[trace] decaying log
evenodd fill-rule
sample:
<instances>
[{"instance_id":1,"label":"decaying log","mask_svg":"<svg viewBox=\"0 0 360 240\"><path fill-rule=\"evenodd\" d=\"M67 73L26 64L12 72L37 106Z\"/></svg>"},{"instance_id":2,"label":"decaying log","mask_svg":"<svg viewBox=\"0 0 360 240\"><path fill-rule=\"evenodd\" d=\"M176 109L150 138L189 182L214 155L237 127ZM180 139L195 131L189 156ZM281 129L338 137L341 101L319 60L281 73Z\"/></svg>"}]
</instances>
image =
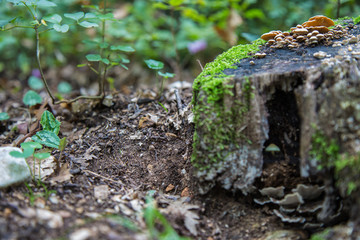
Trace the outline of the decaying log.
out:
<instances>
[{"instance_id":1,"label":"decaying log","mask_svg":"<svg viewBox=\"0 0 360 240\"><path fill-rule=\"evenodd\" d=\"M349 180L359 185L359 180L348 178L345 183L340 180L334 162L329 163L329 159L317 159L314 143L314 137L322 138L329 147L338 146L334 151L338 161L341 157L356 159L352 163L359 167L360 133L360 40L351 44L346 43L340 44L343 39L337 39L338 44L333 46L331 44L302 47L294 49L274 49L261 46L260 51L267 54L265 58L247 58L239 60L235 68L226 69L219 75L210 76L216 78L223 78L222 84L214 84L215 90L200 88L194 92L194 104L196 131L192 160L196 170L195 174L199 180L200 192L204 194L216 185L235 192L240 191L245 194L254 192L256 179L261 176L264 164L280 161L285 161L299 168L300 175L304 178L318 178L325 186L326 204L318 215L319 221L329 223L339 207L332 205L334 201L334 192L339 192L342 197L349 193ZM359 37L360 26L356 25L349 30L349 34ZM278 146L281 152L277 153L264 150L271 144ZM218 89L224 89L218 97L213 99L211 94ZM341 185L344 189L335 189Z\"/></svg>"}]
</instances>

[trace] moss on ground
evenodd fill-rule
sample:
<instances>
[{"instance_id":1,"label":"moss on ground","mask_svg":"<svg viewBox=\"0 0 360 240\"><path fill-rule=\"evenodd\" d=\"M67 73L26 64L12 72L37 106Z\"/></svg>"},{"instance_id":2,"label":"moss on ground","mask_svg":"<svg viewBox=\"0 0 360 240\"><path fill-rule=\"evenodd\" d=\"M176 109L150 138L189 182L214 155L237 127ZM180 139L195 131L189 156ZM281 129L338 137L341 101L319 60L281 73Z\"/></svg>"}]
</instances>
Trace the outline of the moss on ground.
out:
<instances>
[{"instance_id":1,"label":"moss on ground","mask_svg":"<svg viewBox=\"0 0 360 240\"><path fill-rule=\"evenodd\" d=\"M251 53L259 52L259 46L266 42L263 40L259 39L250 44L235 46L217 57L213 62L207 64L202 72L195 80L193 86L194 121L196 128L194 135L192 162L194 166L201 170L205 170L211 168L212 164L224 158L223 154L228 147L237 143L233 141L239 138L240 132L235 123L240 121L244 113L248 111L251 94L253 88L249 79L245 79L242 89L244 96L244 102L236 101L229 106L225 106L224 101L225 95L232 96L234 86L229 82L234 77L223 74L223 70L236 67L233 65L243 58L251 57Z\"/></svg>"}]
</instances>

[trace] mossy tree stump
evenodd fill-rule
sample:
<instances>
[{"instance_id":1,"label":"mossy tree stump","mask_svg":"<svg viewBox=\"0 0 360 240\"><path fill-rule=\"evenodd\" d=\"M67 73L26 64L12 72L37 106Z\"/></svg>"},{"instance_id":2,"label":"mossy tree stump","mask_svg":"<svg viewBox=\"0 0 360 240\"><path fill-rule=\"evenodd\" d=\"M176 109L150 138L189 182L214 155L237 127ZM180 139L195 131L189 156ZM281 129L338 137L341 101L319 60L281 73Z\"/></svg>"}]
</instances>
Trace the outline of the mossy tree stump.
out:
<instances>
[{"instance_id":1,"label":"mossy tree stump","mask_svg":"<svg viewBox=\"0 0 360 240\"><path fill-rule=\"evenodd\" d=\"M250 45L238 46L219 56L216 60L205 67L204 72L195 80L193 101L196 127L192 160L199 183L201 193L206 193L216 185L235 192L240 191L245 194L253 192L255 179L261 176L264 163L268 162L287 161L298 167L302 178L319 177L327 188L326 192L330 205L332 192L337 191L344 197L359 195L360 181L357 176L360 169L359 153L360 149L360 43L338 45L338 47L320 45L290 49L272 49L268 47L260 46L261 41ZM280 153L264 151L270 143L280 147ZM348 33L358 36L360 27L356 25L350 29ZM257 50L268 55L261 59L252 57ZM330 207L324 210L331 211ZM341 42L342 38L335 41ZM221 67L223 62L226 67Z\"/></svg>"}]
</instances>

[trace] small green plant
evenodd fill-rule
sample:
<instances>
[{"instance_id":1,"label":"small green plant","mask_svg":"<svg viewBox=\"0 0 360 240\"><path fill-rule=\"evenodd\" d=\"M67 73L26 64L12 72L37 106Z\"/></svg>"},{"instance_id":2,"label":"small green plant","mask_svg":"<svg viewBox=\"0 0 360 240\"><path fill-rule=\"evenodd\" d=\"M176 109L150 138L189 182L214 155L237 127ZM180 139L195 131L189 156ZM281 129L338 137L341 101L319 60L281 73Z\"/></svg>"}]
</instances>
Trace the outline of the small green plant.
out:
<instances>
[{"instance_id":1,"label":"small green plant","mask_svg":"<svg viewBox=\"0 0 360 240\"><path fill-rule=\"evenodd\" d=\"M105 95L105 90L104 86L107 72L111 67L119 65L127 69L124 64L130 62L120 52L131 52L135 51L132 47L124 45L110 45L106 40L106 21L117 21L107 7L107 1L103 0L103 8L95 5L85 6L95 12L93 13L78 12L74 13L65 13L64 17L71 20L72 24L63 23L63 18L58 14L54 14L46 16L41 16L41 9L57 6L53 2L45 0L40 0L36 1L32 0L6 0L16 6L23 6L32 18L24 24L19 24L18 17L0 21L0 31L7 31L16 28L25 28L34 30L36 38L36 58L38 67L43 85L39 83L38 79L31 77L28 84L34 89L40 89L44 86L53 103L54 104L75 102L80 99L104 99ZM88 43L94 43L99 49L99 54L89 54L85 56L89 63L78 66L87 66L98 75L99 89L98 96L80 96L71 100L64 100L56 101L55 97L52 93L45 78L42 67L40 57L40 34L53 30L60 33L65 33L69 31L70 27L75 24L87 28L93 28L100 27L99 39L92 41L88 41ZM93 66L93 62L98 63L97 68ZM47 25L51 22L51 26Z\"/></svg>"},{"instance_id":2,"label":"small green plant","mask_svg":"<svg viewBox=\"0 0 360 240\"><path fill-rule=\"evenodd\" d=\"M42 115L40 123L43 129L35 134L32 138L33 141L21 143L21 148L23 149L23 153L14 151L9 154L14 157L23 158L33 157L39 161L39 172L40 168L41 160L50 157L51 153L50 155L48 148L40 152L35 152L35 149L42 149L44 145L48 147L53 148L60 149L61 153L60 158L61 156L66 144L66 138L60 139L58 135L60 128L60 123L49 111L45 111ZM57 161L57 167L56 171L58 171L60 166L59 165L59 158ZM39 173L39 179L41 179L40 172ZM35 181L35 176L33 173L33 178Z\"/></svg>"},{"instance_id":3,"label":"small green plant","mask_svg":"<svg viewBox=\"0 0 360 240\"><path fill-rule=\"evenodd\" d=\"M163 93L164 81L175 76L175 74L166 72L164 73L160 72L162 71L157 71L157 79L159 74L162 78L160 82L158 97L161 97L162 93ZM163 62L151 59L147 59L149 60L144 60L148 68L155 70L160 70L164 68L164 64Z\"/></svg>"},{"instance_id":4,"label":"small green plant","mask_svg":"<svg viewBox=\"0 0 360 240\"><path fill-rule=\"evenodd\" d=\"M4 121L9 119L10 118L8 114L9 113L4 112L0 112L0 121Z\"/></svg>"},{"instance_id":5,"label":"small green plant","mask_svg":"<svg viewBox=\"0 0 360 240\"><path fill-rule=\"evenodd\" d=\"M51 195L52 194L56 193L56 191L54 190L48 190L48 189L44 183L40 181L38 181L35 183L37 188L42 188L44 191L45 192L35 193L29 184L25 183L26 186L28 190L28 193L25 194L29 197L30 205L33 206L36 199L39 198L45 198L46 201Z\"/></svg>"},{"instance_id":6,"label":"small green plant","mask_svg":"<svg viewBox=\"0 0 360 240\"><path fill-rule=\"evenodd\" d=\"M147 227L150 233L150 235L151 239L168 240L168 239L177 240L188 240L188 238L183 237L179 236L167 220L160 212L156 207L156 204L154 200L151 196L147 196L146 202L147 206L144 211L144 216ZM158 224L160 224L162 230L158 230L158 227L157 229Z\"/></svg>"}]
</instances>

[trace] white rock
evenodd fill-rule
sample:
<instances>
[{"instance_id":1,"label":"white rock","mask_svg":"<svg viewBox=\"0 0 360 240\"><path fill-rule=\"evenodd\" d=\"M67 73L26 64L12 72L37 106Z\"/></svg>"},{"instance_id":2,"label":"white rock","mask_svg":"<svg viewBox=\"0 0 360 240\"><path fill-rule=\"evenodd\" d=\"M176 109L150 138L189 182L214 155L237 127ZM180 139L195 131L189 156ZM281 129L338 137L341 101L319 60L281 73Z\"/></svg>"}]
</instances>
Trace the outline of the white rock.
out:
<instances>
[{"instance_id":1,"label":"white rock","mask_svg":"<svg viewBox=\"0 0 360 240\"><path fill-rule=\"evenodd\" d=\"M15 184L20 183L30 178L31 174L27 164L24 158L18 158L12 157L9 153L12 151L17 151L21 152L22 150L20 148L12 147L0 147L0 188L4 188Z\"/></svg>"}]
</instances>

